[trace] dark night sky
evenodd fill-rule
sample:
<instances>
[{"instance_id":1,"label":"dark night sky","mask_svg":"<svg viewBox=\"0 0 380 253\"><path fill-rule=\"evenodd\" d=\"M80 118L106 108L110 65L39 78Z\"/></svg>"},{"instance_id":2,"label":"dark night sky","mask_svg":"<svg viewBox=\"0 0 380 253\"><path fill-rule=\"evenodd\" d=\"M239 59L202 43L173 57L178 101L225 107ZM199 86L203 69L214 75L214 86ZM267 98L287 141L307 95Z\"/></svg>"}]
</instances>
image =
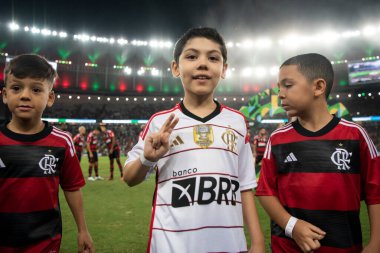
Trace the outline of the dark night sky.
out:
<instances>
[{"instance_id":1,"label":"dark night sky","mask_svg":"<svg viewBox=\"0 0 380 253\"><path fill-rule=\"evenodd\" d=\"M225 37L266 35L271 36L281 36L285 33L292 30L309 33L325 28L334 28L340 30L346 30L352 27L358 29L368 23L375 22L380 26L380 1L364 0L366 1L338 0L301 1L281 0L175 0L162 1L148 0L98 1L62 0L58 1L46 0L31 0L27 1L13 0L1 0L0 22L4 24L10 21L12 17L22 25L35 25L42 28L45 24L49 29L63 29L71 34L85 32L102 36L124 36L130 39L149 39L153 37L172 39L176 38L189 28L195 26L209 26L216 27Z\"/></svg>"}]
</instances>

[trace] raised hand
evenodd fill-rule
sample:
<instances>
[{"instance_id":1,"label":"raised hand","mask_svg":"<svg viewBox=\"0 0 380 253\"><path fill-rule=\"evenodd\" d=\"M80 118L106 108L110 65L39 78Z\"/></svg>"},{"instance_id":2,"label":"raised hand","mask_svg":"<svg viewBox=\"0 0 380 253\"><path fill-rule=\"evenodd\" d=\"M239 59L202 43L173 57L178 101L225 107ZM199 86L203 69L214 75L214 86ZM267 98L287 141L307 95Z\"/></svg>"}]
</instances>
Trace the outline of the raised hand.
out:
<instances>
[{"instance_id":1,"label":"raised hand","mask_svg":"<svg viewBox=\"0 0 380 253\"><path fill-rule=\"evenodd\" d=\"M319 241L325 237L326 233L319 228L303 220L299 219L296 224L294 228L292 233L292 237L303 252L307 253L312 252L317 249L321 246Z\"/></svg>"},{"instance_id":2,"label":"raised hand","mask_svg":"<svg viewBox=\"0 0 380 253\"><path fill-rule=\"evenodd\" d=\"M177 124L179 120L177 117L176 119L174 114L171 114L162 126L158 132L149 134L146 138L144 148L144 155L147 160L154 162L158 161L169 149L169 138L174 128Z\"/></svg>"}]
</instances>

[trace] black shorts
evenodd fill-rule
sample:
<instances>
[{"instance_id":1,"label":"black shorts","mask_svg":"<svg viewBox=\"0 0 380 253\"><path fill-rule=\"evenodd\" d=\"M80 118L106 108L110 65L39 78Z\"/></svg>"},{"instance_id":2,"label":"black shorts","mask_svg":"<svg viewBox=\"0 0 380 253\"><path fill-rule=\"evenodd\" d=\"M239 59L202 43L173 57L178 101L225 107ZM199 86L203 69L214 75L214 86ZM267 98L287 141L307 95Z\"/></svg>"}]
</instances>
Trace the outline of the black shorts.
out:
<instances>
[{"instance_id":1,"label":"black shorts","mask_svg":"<svg viewBox=\"0 0 380 253\"><path fill-rule=\"evenodd\" d=\"M120 157L120 150L114 150L112 154L109 154L109 158L111 159L115 159Z\"/></svg>"},{"instance_id":2,"label":"black shorts","mask_svg":"<svg viewBox=\"0 0 380 253\"><path fill-rule=\"evenodd\" d=\"M81 159L82 152L76 151L76 154L80 163Z\"/></svg>"},{"instance_id":3,"label":"black shorts","mask_svg":"<svg viewBox=\"0 0 380 253\"><path fill-rule=\"evenodd\" d=\"M92 151L93 156L91 160L89 153L88 155L88 159L90 163L98 162L98 155L97 151Z\"/></svg>"}]
</instances>

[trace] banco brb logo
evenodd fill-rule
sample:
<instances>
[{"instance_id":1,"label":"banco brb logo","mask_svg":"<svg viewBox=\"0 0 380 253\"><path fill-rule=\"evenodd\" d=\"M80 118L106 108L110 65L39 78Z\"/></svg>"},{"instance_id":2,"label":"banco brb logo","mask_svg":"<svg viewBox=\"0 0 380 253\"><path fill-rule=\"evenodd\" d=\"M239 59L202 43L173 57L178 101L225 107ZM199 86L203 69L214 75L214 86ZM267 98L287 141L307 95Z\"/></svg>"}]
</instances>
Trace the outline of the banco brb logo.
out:
<instances>
[{"instance_id":1,"label":"banco brb logo","mask_svg":"<svg viewBox=\"0 0 380 253\"><path fill-rule=\"evenodd\" d=\"M350 165L350 157L352 156L352 152L349 152L345 149L340 148L336 148L336 151L332 154L331 159L334 164L338 166L338 170L349 170L350 168L349 163Z\"/></svg>"},{"instance_id":2,"label":"banco brb logo","mask_svg":"<svg viewBox=\"0 0 380 253\"><path fill-rule=\"evenodd\" d=\"M187 179L172 181L172 207L176 208L194 205L196 203L199 205L206 205L216 201L217 204L236 205L236 193L239 189L239 181L225 177L221 177L217 178L213 177L193 177Z\"/></svg>"},{"instance_id":3,"label":"banco brb logo","mask_svg":"<svg viewBox=\"0 0 380 253\"><path fill-rule=\"evenodd\" d=\"M59 158L54 157L56 156L50 155L46 155L45 153L45 156L39 161L39 165L40 167L44 172L44 174L52 174L56 172L55 167L56 169L56 163L57 163Z\"/></svg>"}]
</instances>

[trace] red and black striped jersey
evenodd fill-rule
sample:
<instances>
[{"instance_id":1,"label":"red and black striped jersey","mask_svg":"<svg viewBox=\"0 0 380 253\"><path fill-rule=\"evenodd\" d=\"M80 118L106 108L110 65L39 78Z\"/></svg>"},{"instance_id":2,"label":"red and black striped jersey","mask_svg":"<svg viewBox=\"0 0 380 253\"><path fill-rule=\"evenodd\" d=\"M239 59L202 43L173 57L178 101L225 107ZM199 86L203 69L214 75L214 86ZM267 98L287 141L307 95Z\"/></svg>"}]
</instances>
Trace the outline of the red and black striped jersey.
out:
<instances>
[{"instance_id":1,"label":"red and black striped jersey","mask_svg":"<svg viewBox=\"0 0 380 253\"><path fill-rule=\"evenodd\" d=\"M97 151L98 145L98 138L96 134L94 134L94 131L92 131L88 134L87 139L87 144L88 142L90 146L90 150L93 152Z\"/></svg>"},{"instance_id":2,"label":"red and black striped jersey","mask_svg":"<svg viewBox=\"0 0 380 253\"><path fill-rule=\"evenodd\" d=\"M257 135L254 137L253 144L255 147L256 145L256 155L259 156L263 156L266 148L267 142L268 140L266 136L262 137L261 137Z\"/></svg>"},{"instance_id":3,"label":"red and black striped jersey","mask_svg":"<svg viewBox=\"0 0 380 253\"><path fill-rule=\"evenodd\" d=\"M361 228L359 216L360 202L363 198L368 205L380 204L380 161L378 152L365 130L360 126L354 123L334 117L325 127L316 132L312 132L302 127L298 121L288 124L272 133L263 158L261 173L256 195L261 196L276 196L288 212L293 216L309 222L319 227L326 232L326 236L321 242L321 248L313 252L320 253L354 253L361 252L362 244ZM272 244L273 252L302 252L292 239L285 237L284 232L278 225L272 222Z\"/></svg>"},{"instance_id":4,"label":"red and black striped jersey","mask_svg":"<svg viewBox=\"0 0 380 253\"><path fill-rule=\"evenodd\" d=\"M25 252L29 253L40 252L58 252L61 238L61 232L62 228L58 196L59 184L64 191L74 191L82 187L85 183L71 137L68 133L51 126L45 121L45 127L41 133L31 135L17 134L4 127L0 128L0 252Z\"/></svg>"},{"instance_id":5,"label":"red and black striped jersey","mask_svg":"<svg viewBox=\"0 0 380 253\"><path fill-rule=\"evenodd\" d=\"M113 150L120 150L120 147L115 135L113 131L108 129L107 128L106 132L102 133L103 135L103 139L107 146L108 150L111 149L112 143L112 138L115 138L115 142L113 148Z\"/></svg>"},{"instance_id":6,"label":"red and black striped jersey","mask_svg":"<svg viewBox=\"0 0 380 253\"><path fill-rule=\"evenodd\" d=\"M75 135L73 139L74 144L76 152L77 152L81 153L82 152L85 145L85 137L79 133Z\"/></svg>"}]
</instances>

